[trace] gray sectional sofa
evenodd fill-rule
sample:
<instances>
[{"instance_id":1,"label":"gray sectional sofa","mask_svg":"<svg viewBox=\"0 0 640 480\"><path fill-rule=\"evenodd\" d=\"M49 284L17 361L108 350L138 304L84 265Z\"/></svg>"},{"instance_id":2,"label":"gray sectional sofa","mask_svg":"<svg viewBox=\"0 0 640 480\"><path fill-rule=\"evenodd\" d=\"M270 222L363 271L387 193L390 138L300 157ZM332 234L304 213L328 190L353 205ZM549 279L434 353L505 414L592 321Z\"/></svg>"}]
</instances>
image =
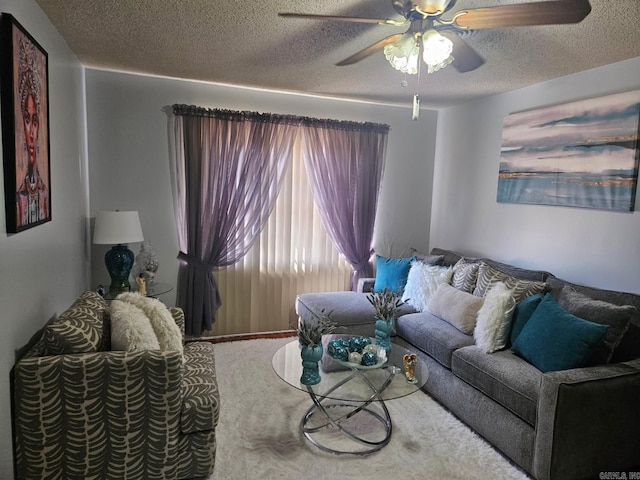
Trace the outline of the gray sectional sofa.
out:
<instances>
[{"instance_id":1,"label":"gray sectional sofa","mask_svg":"<svg viewBox=\"0 0 640 480\"><path fill-rule=\"evenodd\" d=\"M555 298L561 297L564 287L568 286L590 298L617 305L632 305L631 321L608 363L544 373L508 347L488 354L476 346L473 335L464 333L447 321L427 311L419 312L405 304L397 321L397 342L416 352L428 366L430 374L424 390L529 474L538 479L569 479L602 478L604 472L640 471L640 295L609 291L571 284L543 271L528 270L486 259L464 257L468 263L482 262L513 278L545 283L545 290ZM312 318L323 310L332 312L332 318L353 334L374 336L374 312L363 291L302 294L296 300L296 311L303 320ZM436 248L430 252L445 266L455 266L463 256L455 252ZM368 282L361 282L360 289L366 290Z\"/></svg>"}]
</instances>

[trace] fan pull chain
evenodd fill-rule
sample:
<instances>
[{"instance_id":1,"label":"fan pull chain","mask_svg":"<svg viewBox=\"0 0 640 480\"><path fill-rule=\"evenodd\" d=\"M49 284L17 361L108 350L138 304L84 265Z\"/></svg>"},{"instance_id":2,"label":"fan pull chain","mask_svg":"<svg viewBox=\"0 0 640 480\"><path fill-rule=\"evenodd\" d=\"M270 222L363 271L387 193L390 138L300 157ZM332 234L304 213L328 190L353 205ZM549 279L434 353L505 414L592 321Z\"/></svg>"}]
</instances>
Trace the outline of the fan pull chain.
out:
<instances>
[{"instance_id":1,"label":"fan pull chain","mask_svg":"<svg viewBox=\"0 0 640 480\"><path fill-rule=\"evenodd\" d=\"M418 62L418 68L417 77L418 75L416 92L414 95L413 99L412 120L416 121L419 119L420 109L420 98L419 93L420 89L421 69L421 62Z\"/></svg>"}]
</instances>

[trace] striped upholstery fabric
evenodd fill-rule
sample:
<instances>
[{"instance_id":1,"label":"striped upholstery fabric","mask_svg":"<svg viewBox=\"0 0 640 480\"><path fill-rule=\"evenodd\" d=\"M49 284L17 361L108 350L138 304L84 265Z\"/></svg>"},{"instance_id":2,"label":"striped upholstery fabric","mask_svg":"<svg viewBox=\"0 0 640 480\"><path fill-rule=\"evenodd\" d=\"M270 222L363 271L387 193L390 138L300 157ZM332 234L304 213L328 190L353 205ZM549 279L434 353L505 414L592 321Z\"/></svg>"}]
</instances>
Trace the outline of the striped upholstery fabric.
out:
<instances>
[{"instance_id":1,"label":"striped upholstery fabric","mask_svg":"<svg viewBox=\"0 0 640 480\"><path fill-rule=\"evenodd\" d=\"M57 319L50 335L45 332L54 322L44 328L42 338L15 364L13 379L13 403L15 466L16 480L53 479L76 480L89 478L111 480L131 479L178 480L211 475L214 467L216 444L214 429L219 418L219 399L215 373L213 344L190 342L184 352L156 350L134 352L112 351L95 351L108 345L108 317L108 307L102 298L88 291ZM176 322L183 330L184 316L181 309L170 308ZM54 354L53 351L74 351L86 347L86 353Z\"/></svg>"},{"instance_id":2,"label":"striped upholstery fabric","mask_svg":"<svg viewBox=\"0 0 640 480\"><path fill-rule=\"evenodd\" d=\"M37 344L28 352L28 356L41 356L96 352L108 350L110 346L109 323L107 303L97 292L87 291L74 302L72 306L44 327L42 336Z\"/></svg>"},{"instance_id":3,"label":"striped upholstery fabric","mask_svg":"<svg viewBox=\"0 0 640 480\"><path fill-rule=\"evenodd\" d=\"M472 293L476 285L479 264L473 261L469 261L462 257L453 267L453 276L450 284L457 289L468 293Z\"/></svg>"},{"instance_id":4,"label":"striped upholstery fabric","mask_svg":"<svg viewBox=\"0 0 640 480\"><path fill-rule=\"evenodd\" d=\"M184 350L185 360L184 375L182 387L184 397L181 414L181 431L185 433L200 432L214 429L217 424L219 416L219 394L216 380L214 363L210 361L213 356L213 344L202 342L187 343Z\"/></svg>"},{"instance_id":5,"label":"striped upholstery fabric","mask_svg":"<svg viewBox=\"0 0 640 480\"><path fill-rule=\"evenodd\" d=\"M512 290L512 294L517 303L534 294L546 291L548 285L544 282L519 279L498 270L485 262L481 262L478 271L476 286L472 294L480 297L484 297L491 287L500 282L504 283L508 289Z\"/></svg>"}]
</instances>

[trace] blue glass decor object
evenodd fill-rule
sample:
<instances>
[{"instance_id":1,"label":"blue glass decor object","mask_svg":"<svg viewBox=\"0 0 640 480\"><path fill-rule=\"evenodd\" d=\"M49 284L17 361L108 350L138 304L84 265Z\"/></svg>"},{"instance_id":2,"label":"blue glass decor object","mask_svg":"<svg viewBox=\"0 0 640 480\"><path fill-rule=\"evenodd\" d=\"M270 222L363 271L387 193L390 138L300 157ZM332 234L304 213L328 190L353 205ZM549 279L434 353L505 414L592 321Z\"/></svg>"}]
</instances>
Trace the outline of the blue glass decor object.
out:
<instances>
[{"instance_id":1,"label":"blue glass decor object","mask_svg":"<svg viewBox=\"0 0 640 480\"><path fill-rule=\"evenodd\" d=\"M328 343L327 348L327 352L331 357L335 357L335 352L337 348L341 348L343 346L342 345L341 341L337 340L333 340Z\"/></svg>"},{"instance_id":2,"label":"blue glass decor object","mask_svg":"<svg viewBox=\"0 0 640 480\"><path fill-rule=\"evenodd\" d=\"M354 352L361 353L364 346L363 338L361 337L354 337L349 340L349 348L351 352Z\"/></svg>"},{"instance_id":3,"label":"blue glass decor object","mask_svg":"<svg viewBox=\"0 0 640 480\"><path fill-rule=\"evenodd\" d=\"M375 332L376 344L382 346L388 353L391 349L391 334L395 327L395 319L387 320L376 319L375 326Z\"/></svg>"},{"instance_id":4,"label":"blue glass decor object","mask_svg":"<svg viewBox=\"0 0 640 480\"><path fill-rule=\"evenodd\" d=\"M342 361L348 361L349 355L349 350L343 346L340 346L336 348L331 356L336 359Z\"/></svg>"},{"instance_id":5,"label":"blue glass decor object","mask_svg":"<svg viewBox=\"0 0 640 480\"><path fill-rule=\"evenodd\" d=\"M110 291L126 291L130 290L129 276L134 262L134 254L125 244L115 245L105 253L105 264L111 279Z\"/></svg>"},{"instance_id":6,"label":"blue glass decor object","mask_svg":"<svg viewBox=\"0 0 640 480\"><path fill-rule=\"evenodd\" d=\"M377 364L378 360L378 358L375 353L371 352L366 352L362 354L361 364L364 366L373 366Z\"/></svg>"},{"instance_id":7,"label":"blue glass decor object","mask_svg":"<svg viewBox=\"0 0 640 480\"><path fill-rule=\"evenodd\" d=\"M306 385L317 385L321 380L318 363L322 359L323 349L322 344L313 346L301 345L301 354L303 370L300 380L301 384Z\"/></svg>"}]
</instances>

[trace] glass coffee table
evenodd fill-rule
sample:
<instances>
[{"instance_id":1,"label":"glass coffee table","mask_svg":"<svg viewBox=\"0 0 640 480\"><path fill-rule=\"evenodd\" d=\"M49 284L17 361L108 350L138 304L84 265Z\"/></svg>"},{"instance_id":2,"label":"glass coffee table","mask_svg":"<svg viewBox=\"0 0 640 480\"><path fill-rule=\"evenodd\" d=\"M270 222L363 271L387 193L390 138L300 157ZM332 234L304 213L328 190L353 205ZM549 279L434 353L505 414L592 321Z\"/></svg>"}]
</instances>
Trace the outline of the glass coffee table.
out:
<instances>
[{"instance_id":1,"label":"glass coffee table","mask_svg":"<svg viewBox=\"0 0 640 480\"><path fill-rule=\"evenodd\" d=\"M301 384L302 366L299 343L297 339L281 347L273 356L272 365L277 375L289 385L309 394L313 404L304 414L300 424L301 431L305 438L321 450L336 454L366 455L378 451L390 442L392 431L392 421L385 402L418 392L427 381L429 372L426 365L418 358L415 367L415 383L409 382L405 376L403 363L404 355L414 353L396 344L392 344L386 363L375 367L364 367L338 362L327 355L327 345L330 340L349 338L349 335L328 335L323 338L324 349L320 368L321 382L311 386Z\"/></svg>"}]
</instances>

